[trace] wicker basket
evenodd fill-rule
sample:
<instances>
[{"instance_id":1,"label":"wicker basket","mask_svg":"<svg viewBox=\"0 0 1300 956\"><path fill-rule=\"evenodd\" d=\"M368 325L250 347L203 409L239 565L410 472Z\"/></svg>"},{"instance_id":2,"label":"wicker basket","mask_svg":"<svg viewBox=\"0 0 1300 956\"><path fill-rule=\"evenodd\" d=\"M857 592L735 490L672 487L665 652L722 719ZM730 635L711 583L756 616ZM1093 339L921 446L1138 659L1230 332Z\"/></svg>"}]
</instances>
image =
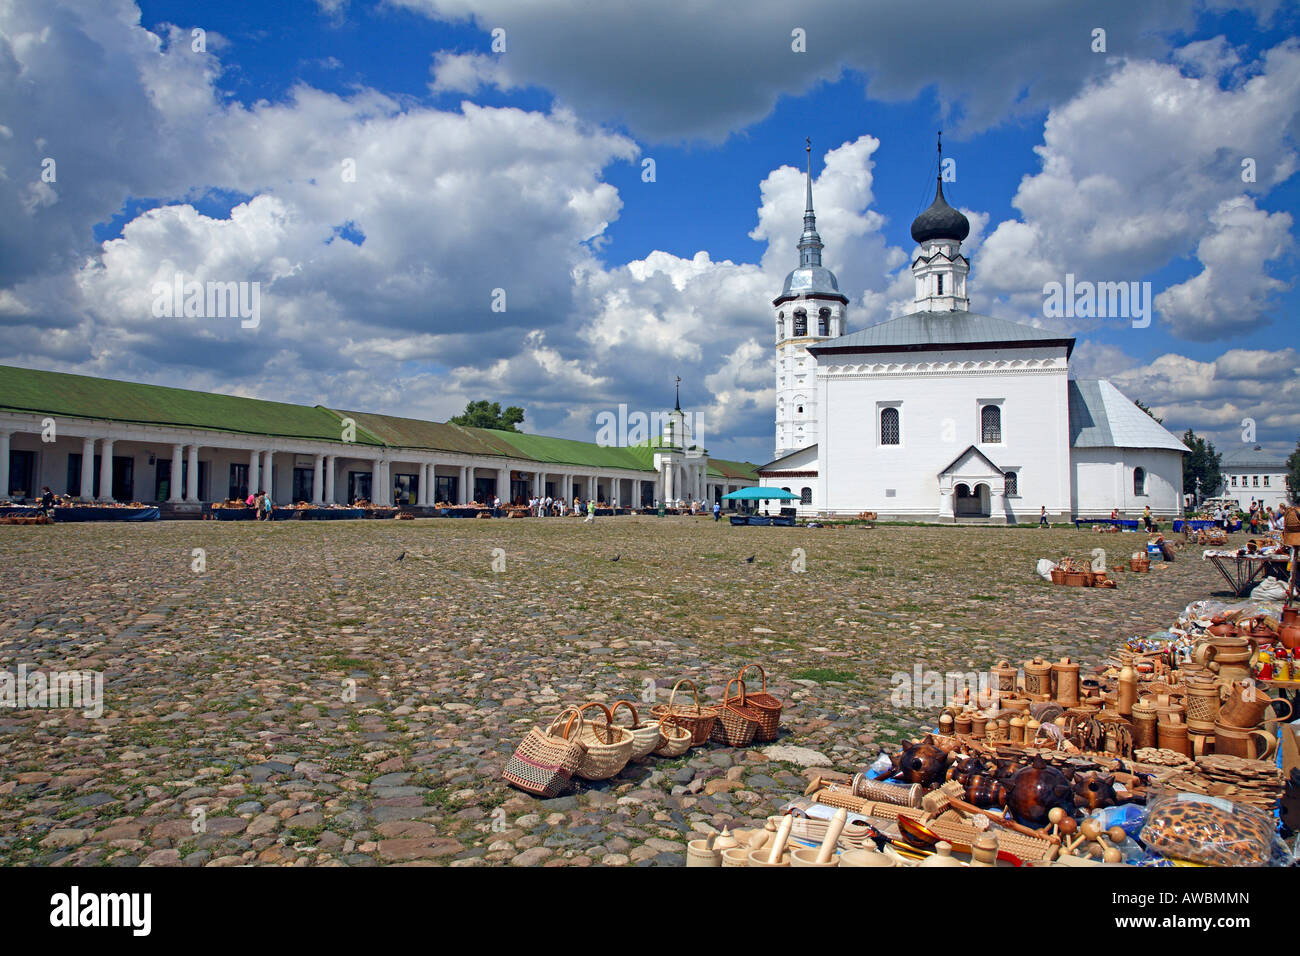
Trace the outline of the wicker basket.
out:
<instances>
[{"instance_id":1,"label":"wicker basket","mask_svg":"<svg viewBox=\"0 0 1300 956\"><path fill-rule=\"evenodd\" d=\"M1150 559L1136 559L1130 558L1129 565L1130 570L1134 572L1149 572L1151 564Z\"/></svg>"},{"instance_id":2,"label":"wicker basket","mask_svg":"<svg viewBox=\"0 0 1300 956\"><path fill-rule=\"evenodd\" d=\"M744 682L738 678L733 678L727 685L724 691L723 703L718 709L718 718L714 725L710 739L732 747L745 747L752 743L759 727L760 721L759 711L748 705ZM740 692L737 697L730 696L730 690L733 684L739 684Z\"/></svg>"},{"instance_id":3,"label":"wicker basket","mask_svg":"<svg viewBox=\"0 0 1300 956\"><path fill-rule=\"evenodd\" d=\"M668 758L674 758L684 754L693 746L693 738L691 732L683 728L667 722L660 722L659 726L660 734L660 742L653 752L657 756Z\"/></svg>"},{"instance_id":4,"label":"wicker basket","mask_svg":"<svg viewBox=\"0 0 1300 956\"><path fill-rule=\"evenodd\" d=\"M1053 568L1050 573L1052 584L1064 585L1066 573L1058 568Z\"/></svg>"},{"instance_id":5,"label":"wicker basket","mask_svg":"<svg viewBox=\"0 0 1300 956\"><path fill-rule=\"evenodd\" d=\"M587 751L575 774L585 779L595 781L608 779L618 774L628 763L634 744L634 738L632 732L613 723L611 712L603 703L590 702L578 708L580 713L589 708L599 708L605 719L603 725L588 721L581 726L579 740Z\"/></svg>"},{"instance_id":6,"label":"wicker basket","mask_svg":"<svg viewBox=\"0 0 1300 956\"><path fill-rule=\"evenodd\" d=\"M528 793L545 798L557 796L568 788L571 776L576 772L586 756L586 747L577 739L583 728L583 720L579 709L569 708L560 713L544 731L535 725L525 737L507 763L502 777L510 784ZM567 715L571 715L560 734L554 733L556 727ZM570 733L575 719L579 730L571 738Z\"/></svg>"},{"instance_id":7,"label":"wicker basket","mask_svg":"<svg viewBox=\"0 0 1300 956\"><path fill-rule=\"evenodd\" d=\"M743 680L744 673L751 668L759 669L762 679L762 690L758 693L748 694L747 704L759 712L760 724L754 739L759 742L770 742L776 740L778 735L783 702L767 692L765 669L756 662L745 666L738 675L738 679Z\"/></svg>"},{"instance_id":8,"label":"wicker basket","mask_svg":"<svg viewBox=\"0 0 1300 956\"><path fill-rule=\"evenodd\" d=\"M682 679L675 684L670 694L670 699L667 705L656 705L651 708L651 713L660 720L662 725L673 724L689 731L692 736L692 746L703 744L709 739L717 718L716 708L700 706L696 685L690 679ZM675 695L681 684L689 684L693 692L695 703L691 705L675 705Z\"/></svg>"},{"instance_id":9,"label":"wicker basket","mask_svg":"<svg viewBox=\"0 0 1300 956\"><path fill-rule=\"evenodd\" d=\"M661 743L660 724L658 720L640 722L636 708L631 701L621 700L613 704L609 709L611 716L621 707L627 708L632 716L632 725L627 728L633 734L634 742L629 760L638 761L646 757L656 749Z\"/></svg>"}]
</instances>

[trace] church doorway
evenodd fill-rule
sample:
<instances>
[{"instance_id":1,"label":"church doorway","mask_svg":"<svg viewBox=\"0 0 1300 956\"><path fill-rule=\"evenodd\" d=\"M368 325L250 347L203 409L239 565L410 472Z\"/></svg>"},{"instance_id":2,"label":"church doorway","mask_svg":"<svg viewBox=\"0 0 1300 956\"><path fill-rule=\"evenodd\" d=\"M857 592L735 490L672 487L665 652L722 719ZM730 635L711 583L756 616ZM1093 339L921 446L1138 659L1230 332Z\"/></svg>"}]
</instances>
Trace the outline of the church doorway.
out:
<instances>
[{"instance_id":1,"label":"church doorway","mask_svg":"<svg viewBox=\"0 0 1300 956\"><path fill-rule=\"evenodd\" d=\"M955 517L977 517L988 518L991 514L991 507L990 490L988 485L981 483L972 488L964 483L958 483L955 488L954 501L954 511Z\"/></svg>"}]
</instances>

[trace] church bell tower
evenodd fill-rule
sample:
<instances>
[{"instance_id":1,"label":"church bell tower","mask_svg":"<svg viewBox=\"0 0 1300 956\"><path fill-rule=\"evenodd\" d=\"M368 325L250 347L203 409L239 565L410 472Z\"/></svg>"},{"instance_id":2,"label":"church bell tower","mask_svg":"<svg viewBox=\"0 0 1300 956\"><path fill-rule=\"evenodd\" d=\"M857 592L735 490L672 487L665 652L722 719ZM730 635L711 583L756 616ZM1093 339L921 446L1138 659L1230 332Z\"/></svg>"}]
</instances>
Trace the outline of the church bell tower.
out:
<instances>
[{"instance_id":1,"label":"church bell tower","mask_svg":"<svg viewBox=\"0 0 1300 956\"><path fill-rule=\"evenodd\" d=\"M813 206L811 178L811 144L806 140L807 165L804 228L798 244L800 263L786 278L782 292L773 302L776 324L776 403L775 459L818 441L819 419L817 409L816 360L806 351L810 346L845 334L848 300L839 290L835 274L822 266L821 256L823 244L817 231Z\"/></svg>"}]
</instances>

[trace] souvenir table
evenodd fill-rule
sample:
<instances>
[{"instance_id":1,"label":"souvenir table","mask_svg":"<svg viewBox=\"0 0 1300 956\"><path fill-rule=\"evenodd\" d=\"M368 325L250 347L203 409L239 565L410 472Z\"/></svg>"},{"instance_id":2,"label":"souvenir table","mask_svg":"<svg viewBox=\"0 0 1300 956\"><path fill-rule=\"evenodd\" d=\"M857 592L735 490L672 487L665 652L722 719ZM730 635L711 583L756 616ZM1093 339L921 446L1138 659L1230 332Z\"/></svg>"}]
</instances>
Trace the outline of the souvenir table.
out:
<instances>
[{"instance_id":1,"label":"souvenir table","mask_svg":"<svg viewBox=\"0 0 1300 956\"><path fill-rule=\"evenodd\" d=\"M1280 572L1279 577L1284 577L1285 570L1289 557L1284 553L1270 555L1240 554L1234 551L1205 551L1202 558L1209 561L1218 569L1236 596L1240 597L1245 595L1272 569L1276 569Z\"/></svg>"}]
</instances>

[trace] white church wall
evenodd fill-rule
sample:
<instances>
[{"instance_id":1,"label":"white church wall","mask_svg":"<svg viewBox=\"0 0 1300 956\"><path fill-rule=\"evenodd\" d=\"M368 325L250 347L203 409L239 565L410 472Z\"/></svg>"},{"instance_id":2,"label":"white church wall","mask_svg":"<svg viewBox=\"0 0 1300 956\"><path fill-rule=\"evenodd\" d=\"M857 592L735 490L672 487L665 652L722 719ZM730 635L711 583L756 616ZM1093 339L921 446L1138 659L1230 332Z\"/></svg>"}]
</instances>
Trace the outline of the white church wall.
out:
<instances>
[{"instance_id":1,"label":"white church wall","mask_svg":"<svg viewBox=\"0 0 1300 956\"><path fill-rule=\"evenodd\" d=\"M820 495L823 509L840 513L875 511L885 516L931 520L940 515L939 473L973 443L1001 468L1017 472L1017 495L1004 503L1012 521L1036 518L1040 505L1056 516L1070 509L1069 437L1066 359L1062 347L822 356L826 367L819 371L823 430L820 452ZM1002 442L985 444L981 439L979 408L988 401L1002 408ZM900 411L900 445L880 445L880 409L894 403Z\"/></svg>"},{"instance_id":2,"label":"white church wall","mask_svg":"<svg viewBox=\"0 0 1300 956\"><path fill-rule=\"evenodd\" d=\"M1155 514L1168 517L1181 515L1183 454L1173 450L1157 449L1077 448L1072 450L1074 494L1074 515L1080 518L1108 517L1113 509L1118 509L1124 517L1138 517L1148 505ZM1134 476L1139 467L1145 472L1144 495L1136 494Z\"/></svg>"}]
</instances>

